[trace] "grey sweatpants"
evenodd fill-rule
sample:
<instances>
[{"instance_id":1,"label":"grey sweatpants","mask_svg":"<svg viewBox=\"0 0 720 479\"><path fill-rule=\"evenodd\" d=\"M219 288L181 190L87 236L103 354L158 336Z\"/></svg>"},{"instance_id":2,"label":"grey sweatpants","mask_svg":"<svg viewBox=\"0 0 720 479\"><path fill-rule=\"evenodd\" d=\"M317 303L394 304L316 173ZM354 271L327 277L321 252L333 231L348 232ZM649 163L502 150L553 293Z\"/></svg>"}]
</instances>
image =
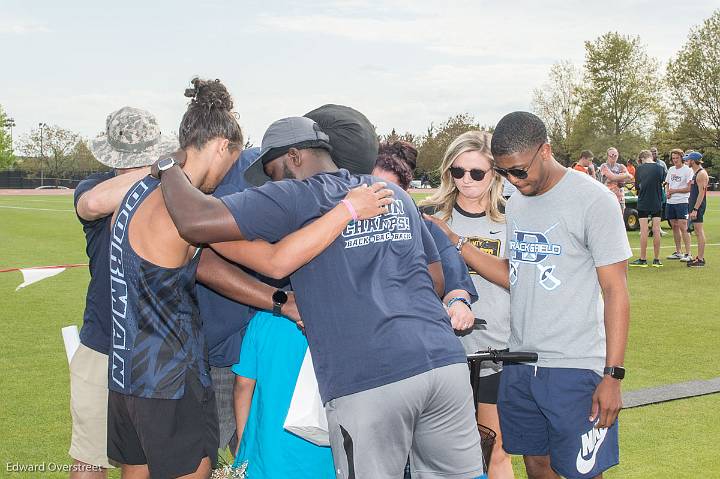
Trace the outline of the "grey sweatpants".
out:
<instances>
[{"instance_id":1,"label":"grey sweatpants","mask_svg":"<svg viewBox=\"0 0 720 479\"><path fill-rule=\"evenodd\" d=\"M331 400L326 404L331 446L338 479L403 479L405 465L409 454L412 479L440 478L447 479L473 479L483 474L481 443L477 426L467 364L461 363L439 368L390 384Z\"/></svg>"},{"instance_id":2,"label":"grey sweatpants","mask_svg":"<svg viewBox=\"0 0 720 479\"><path fill-rule=\"evenodd\" d=\"M216 402L219 422L219 449L223 451L226 447L230 447L230 452L235 453L234 448L236 444L236 428L234 410L234 401L233 392L235 376L230 367L223 367L221 368L211 367L211 376L215 393Z\"/></svg>"}]
</instances>

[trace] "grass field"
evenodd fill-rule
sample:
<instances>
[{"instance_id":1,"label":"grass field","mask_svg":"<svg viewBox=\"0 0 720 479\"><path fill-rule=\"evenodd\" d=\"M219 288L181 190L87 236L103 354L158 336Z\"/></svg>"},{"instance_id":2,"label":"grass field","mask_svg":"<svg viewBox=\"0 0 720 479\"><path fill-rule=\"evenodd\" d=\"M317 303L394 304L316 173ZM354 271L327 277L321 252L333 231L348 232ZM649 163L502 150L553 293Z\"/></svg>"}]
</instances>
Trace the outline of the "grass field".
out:
<instances>
[{"instance_id":1,"label":"grass field","mask_svg":"<svg viewBox=\"0 0 720 479\"><path fill-rule=\"evenodd\" d=\"M70 431L67 364L60 335L60 327L81 323L88 274L86 268L75 268L16 292L15 287L23 281L19 272L0 273L0 426L0 477L67 477L66 472L20 473L8 472L8 463L59 465L70 463L67 453ZM720 264L720 197L712 197L709 202L705 225L709 246L706 253L708 265L705 269L689 269L682 263L664 260L665 268L630 269L632 320L626 364L628 375L623 387L627 390L695 379L705 379L720 376L720 368L713 355L720 343L720 295L718 291ZM716 449L720 428L720 420L715 412L720 409L720 394L623 411L621 417L621 465L605 475L610 478L653 478L657 477L700 478L720 477L720 463ZM86 262L82 230L72 211L72 201L70 196L0 196L0 268L35 266ZM673 252L672 239L667 235L663 240L663 257ZM638 247L638 233L628 233L632 246ZM516 460L518 478L525 477Z\"/></svg>"}]
</instances>

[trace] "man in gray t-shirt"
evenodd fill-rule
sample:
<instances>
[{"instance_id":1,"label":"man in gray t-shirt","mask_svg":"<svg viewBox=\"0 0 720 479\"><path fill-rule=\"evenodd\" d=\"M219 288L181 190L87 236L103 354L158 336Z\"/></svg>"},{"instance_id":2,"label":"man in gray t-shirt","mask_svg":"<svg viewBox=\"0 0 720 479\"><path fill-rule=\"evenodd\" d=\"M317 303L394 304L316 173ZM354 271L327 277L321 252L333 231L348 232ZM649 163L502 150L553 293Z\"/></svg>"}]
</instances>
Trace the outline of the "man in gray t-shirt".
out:
<instances>
[{"instance_id":1,"label":"man in gray t-shirt","mask_svg":"<svg viewBox=\"0 0 720 479\"><path fill-rule=\"evenodd\" d=\"M507 203L507 260L477 252L473 266L480 275L510 290L512 323L509 345L511 350L535 351L540 356L537 365L506 365L500 383L498 406L505 448L510 454L523 454L529 478L550 477L554 472L569 478L600 478L603 471L618 463L617 415L622 405L620 381L625 375L623 366L629 321L629 300L626 275L628 258L632 255L620 215L615 214L617 201L612 193L586 175L565 168L554 159L545 126L537 116L524 112L514 112L501 119L493 133L492 146L496 172L509 179L519 190Z\"/></svg>"}]
</instances>

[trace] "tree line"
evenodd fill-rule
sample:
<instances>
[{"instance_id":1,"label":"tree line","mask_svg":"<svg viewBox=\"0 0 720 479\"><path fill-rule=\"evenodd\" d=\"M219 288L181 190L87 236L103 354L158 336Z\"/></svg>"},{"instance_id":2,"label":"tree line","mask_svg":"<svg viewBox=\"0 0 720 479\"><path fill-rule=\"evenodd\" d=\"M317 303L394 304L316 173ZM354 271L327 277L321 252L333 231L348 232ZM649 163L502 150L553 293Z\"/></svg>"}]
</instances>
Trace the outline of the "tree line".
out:
<instances>
[{"instance_id":1,"label":"tree line","mask_svg":"<svg viewBox=\"0 0 720 479\"><path fill-rule=\"evenodd\" d=\"M707 168L716 176L720 176L720 33L720 9L690 31L685 43L662 69L658 60L649 55L639 36L610 32L585 43L585 59L581 66L563 60L552 66L546 82L534 90L530 109L545 121L556 158L568 166L582 151L589 149L600 159L611 145L620 151L621 161L635 158L639 151L654 145L667 160L671 148L691 149L704 152ZM67 172L100 170L105 168L93 158L84 139L80 135L60 127L41 124L19 140L20 158L14 157L8 134L8 118L0 105L0 169L18 167L31 171L43 169L50 175L61 175ZM391 132L379 135L381 141L406 140L418 147L418 178L427 172L436 183L438 168L445 150L452 140L460 134L471 129L493 130L491 125L480 125L471 114L463 113L451 117L439 124L432 124L421 134Z\"/></svg>"}]
</instances>

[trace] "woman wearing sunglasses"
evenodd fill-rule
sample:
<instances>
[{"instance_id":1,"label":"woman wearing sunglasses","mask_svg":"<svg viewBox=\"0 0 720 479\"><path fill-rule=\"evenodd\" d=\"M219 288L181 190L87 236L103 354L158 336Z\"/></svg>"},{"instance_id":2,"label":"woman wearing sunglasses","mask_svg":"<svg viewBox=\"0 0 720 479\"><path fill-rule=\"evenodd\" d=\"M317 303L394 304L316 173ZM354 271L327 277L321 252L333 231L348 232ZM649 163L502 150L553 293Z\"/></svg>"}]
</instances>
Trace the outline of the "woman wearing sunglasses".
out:
<instances>
[{"instance_id":1,"label":"woman wearing sunglasses","mask_svg":"<svg viewBox=\"0 0 720 479\"><path fill-rule=\"evenodd\" d=\"M434 215L433 221L446 231L451 240L460 251L464 242L469 242L483 251L498 257L504 257L506 230L504 213L503 180L492 168L491 143L491 134L483 131L470 131L459 136L450 145L446 151L440 167L441 183L437 192L421 203L421 209ZM486 326L477 326L465 332L461 340L468 354L490 347L501 350L506 349L510 331L510 301L508 291L484 279L471 268L470 274L480 299L471 306L475 317L488 321ZM492 363L484 363L482 367L478 401L478 422L496 431L497 435L489 469L489 479L514 478L509 455L503 451L496 403L501 367Z\"/></svg>"}]
</instances>

